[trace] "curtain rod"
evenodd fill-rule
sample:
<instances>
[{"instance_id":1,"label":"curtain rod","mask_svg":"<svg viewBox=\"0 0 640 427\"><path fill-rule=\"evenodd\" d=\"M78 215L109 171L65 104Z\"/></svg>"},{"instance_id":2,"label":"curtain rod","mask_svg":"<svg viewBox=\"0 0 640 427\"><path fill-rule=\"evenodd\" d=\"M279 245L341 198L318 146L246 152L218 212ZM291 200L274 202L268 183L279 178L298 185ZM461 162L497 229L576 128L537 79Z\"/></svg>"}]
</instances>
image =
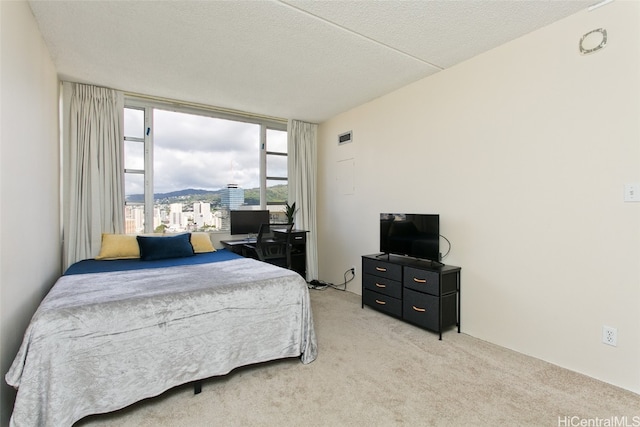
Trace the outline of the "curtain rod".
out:
<instances>
[{"instance_id":1,"label":"curtain rod","mask_svg":"<svg viewBox=\"0 0 640 427\"><path fill-rule=\"evenodd\" d=\"M210 105L185 101L180 101L172 99L155 96L147 95L131 92L124 91L122 92L125 96L143 100L154 101L175 106L196 108L213 112L254 119L263 120L285 124L287 124L289 120L283 118L252 113L242 111L228 108L212 106Z\"/></svg>"},{"instance_id":2,"label":"curtain rod","mask_svg":"<svg viewBox=\"0 0 640 427\"><path fill-rule=\"evenodd\" d=\"M285 118L278 117L246 112L229 108L219 107L194 102L180 101L173 99L149 95L126 91L121 91L125 97L137 98L137 99L149 101L153 101L179 107L195 108L232 116L241 117L248 119L252 119L264 121L268 121L280 124L288 124L288 120ZM93 84L76 82L65 80L61 80L62 82L83 84L97 86ZM104 88L113 89L105 86L99 86Z\"/></svg>"}]
</instances>

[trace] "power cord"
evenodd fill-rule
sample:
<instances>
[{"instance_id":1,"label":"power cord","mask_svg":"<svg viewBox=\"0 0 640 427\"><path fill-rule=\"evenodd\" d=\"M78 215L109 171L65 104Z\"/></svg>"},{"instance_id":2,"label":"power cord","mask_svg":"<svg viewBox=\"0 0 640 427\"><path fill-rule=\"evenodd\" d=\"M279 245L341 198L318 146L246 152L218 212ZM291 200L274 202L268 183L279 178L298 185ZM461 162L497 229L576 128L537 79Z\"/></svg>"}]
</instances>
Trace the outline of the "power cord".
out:
<instances>
[{"instance_id":1,"label":"power cord","mask_svg":"<svg viewBox=\"0 0 640 427\"><path fill-rule=\"evenodd\" d=\"M355 272L353 268L349 268L343 275L344 280L342 284L336 285L332 283L319 280L313 280L308 283L308 288L316 290L324 290L330 287L334 289L342 291L346 291L347 284L352 281L355 277ZM350 273L351 277L347 278Z\"/></svg>"},{"instance_id":2,"label":"power cord","mask_svg":"<svg viewBox=\"0 0 640 427\"><path fill-rule=\"evenodd\" d=\"M440 260L444 259L450 252L452 247L451 243L444 235L440 235L448 244L448 248L445 254L440 256Z\"/></svg>"}]
</instances>

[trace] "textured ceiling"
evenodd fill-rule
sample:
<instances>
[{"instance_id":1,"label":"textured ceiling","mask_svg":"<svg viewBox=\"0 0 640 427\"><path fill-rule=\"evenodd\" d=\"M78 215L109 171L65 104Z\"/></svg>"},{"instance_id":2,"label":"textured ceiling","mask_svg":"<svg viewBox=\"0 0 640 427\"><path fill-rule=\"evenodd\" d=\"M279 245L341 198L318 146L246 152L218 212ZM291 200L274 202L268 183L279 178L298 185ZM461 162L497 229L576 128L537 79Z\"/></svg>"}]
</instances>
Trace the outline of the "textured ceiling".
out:
<instances>
[{"instance_id":1,"label":"textured ceiling","mask_svg":"<svg viewBox=\"0 0 640 427\"><path fill-rule=\"evenodd\" d=\"M30 0L30 4L61 79L105 86L130 92L210 105L270 116L319 122L500 45L586 8L597 0L427 1L295 1L40 1Z\"/></svg>"}]
</instances>

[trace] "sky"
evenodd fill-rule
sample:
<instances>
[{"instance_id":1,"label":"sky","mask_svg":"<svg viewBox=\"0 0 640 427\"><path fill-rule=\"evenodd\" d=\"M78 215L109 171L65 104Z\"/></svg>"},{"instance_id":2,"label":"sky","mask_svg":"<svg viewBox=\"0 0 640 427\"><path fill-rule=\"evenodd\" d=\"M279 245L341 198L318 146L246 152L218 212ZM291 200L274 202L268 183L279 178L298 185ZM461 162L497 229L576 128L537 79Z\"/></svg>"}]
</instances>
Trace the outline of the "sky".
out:
<instances>
[{"instance_id":1,"label":"sky","mask_svg":"<svg viewBox=\"0 0 640 427\"><path fill-rule=\"evenodd\" d=\"M163 193L191 188L213 190L223 188L230 184L237 184L242 188L259 188L259 161L260 125L251 123L247 123L156 109L153 118L154 193ZM144 155L143 144L135 141L125 141L125 169L144 169ZM125 113L125 136L144 137L143 111L126 108ZM267 149L274 151L286 151L286 132L267 130ZM143 175L125 174L125 195L143 193ZM268 156L269 174L286 176L286 160L273 156Z\"/></svg>"}]
</instances>

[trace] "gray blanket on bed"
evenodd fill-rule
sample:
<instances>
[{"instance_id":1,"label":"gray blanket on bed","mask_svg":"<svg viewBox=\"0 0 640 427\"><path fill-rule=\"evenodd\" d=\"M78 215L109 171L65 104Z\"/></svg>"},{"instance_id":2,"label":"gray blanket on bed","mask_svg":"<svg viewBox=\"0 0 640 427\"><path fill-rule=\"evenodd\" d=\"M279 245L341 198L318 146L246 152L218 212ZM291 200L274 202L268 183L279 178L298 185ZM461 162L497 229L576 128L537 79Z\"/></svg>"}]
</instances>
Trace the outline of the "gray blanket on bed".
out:
<instances>
[{"instance_id":1,"label":"gray blanket on bed","mask_svg":"<svg viewBox=\"0 0 640 427\"><path fill-rule=\"evenodd\" d=\"M18 390L11 426L69 426L86 415L114 411L145 398L155 396L177 385L226 373L237 367L275 359L301 356L302 363L309 363L317 357L317 347L308 291L305 280L294 272L250 259L240 259L211 264L143 270L64 276L60 278L37 310L27 330L21 347L5 380Z\"/></svg>"}]
</instances>

